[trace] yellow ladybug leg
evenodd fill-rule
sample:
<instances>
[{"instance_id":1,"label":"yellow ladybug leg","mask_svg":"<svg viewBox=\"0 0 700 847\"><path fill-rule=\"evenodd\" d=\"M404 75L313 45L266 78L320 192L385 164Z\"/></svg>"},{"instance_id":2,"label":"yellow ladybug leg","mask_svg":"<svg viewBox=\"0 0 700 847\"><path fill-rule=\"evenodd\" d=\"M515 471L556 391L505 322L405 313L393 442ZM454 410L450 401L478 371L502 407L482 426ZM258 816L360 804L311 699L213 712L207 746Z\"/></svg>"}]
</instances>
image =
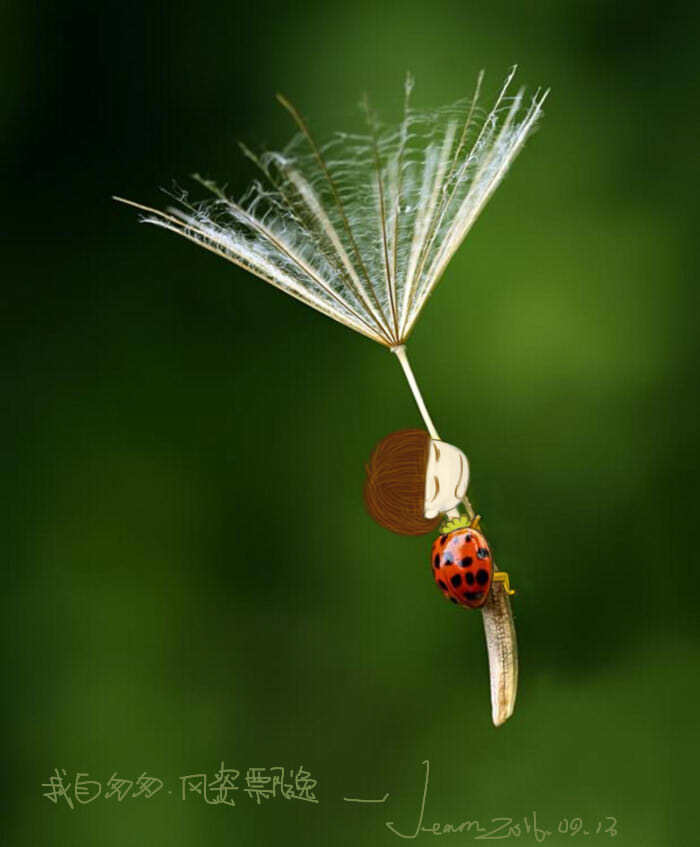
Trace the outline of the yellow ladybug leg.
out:
<instances>
[{"instance_id":1,"label":"yellow ladybug leg","mask_svg":"<svg viewBox=\"0 0 700 847\"><path fill-rule=\"evenodd\" d=\"M480 526L481 516L477 514L477 515L474 516L469 524L470 528L478 530Z\"/></svg>"},{"instance_id":2,"label":"yellow ladybug leg","mask_svg":"<svg viewBox=\"0 0 700 847\"><path fill-rule=\"evenodd\" d=\"M507 594L512 595L516 593L510 586L509 577L508 573L503 571L496 571L493 576L493 581L503 583L504 588Z\"/></svg>"}]
</instances>

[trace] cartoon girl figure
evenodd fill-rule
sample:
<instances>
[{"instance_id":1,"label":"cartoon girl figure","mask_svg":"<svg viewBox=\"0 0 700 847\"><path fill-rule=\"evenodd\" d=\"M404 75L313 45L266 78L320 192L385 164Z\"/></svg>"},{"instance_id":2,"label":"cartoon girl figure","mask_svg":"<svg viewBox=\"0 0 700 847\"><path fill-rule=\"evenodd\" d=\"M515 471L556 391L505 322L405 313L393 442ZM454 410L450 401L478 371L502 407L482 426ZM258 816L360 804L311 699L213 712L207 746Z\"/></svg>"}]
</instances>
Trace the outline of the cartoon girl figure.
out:
<instances>
[{"instance_id":1,"label":"cartoon girl figure","mask_svg":"<svg viewBox=\"0 0 700 847\"><path fill-rule=\"evenodd\" d=\"M491 676L492 710L493 722L498 726L512 714L517 686L517 662L515 634L507 595L513 594L507 573L497 569L488 543L480 528L480 516L475 515L466 494L469 481L469 463L464 452L454 445L430 436L428 432L420 429L406 429L391 433L376 445L366 466L364 497L368 513L380 525L398 534L417 535L438 531L431 553L431 568L435 582L445 597L458 606L483 609ZM462 502L467 514L460 514L458 507Z\"/></svg>"}]
</instances>

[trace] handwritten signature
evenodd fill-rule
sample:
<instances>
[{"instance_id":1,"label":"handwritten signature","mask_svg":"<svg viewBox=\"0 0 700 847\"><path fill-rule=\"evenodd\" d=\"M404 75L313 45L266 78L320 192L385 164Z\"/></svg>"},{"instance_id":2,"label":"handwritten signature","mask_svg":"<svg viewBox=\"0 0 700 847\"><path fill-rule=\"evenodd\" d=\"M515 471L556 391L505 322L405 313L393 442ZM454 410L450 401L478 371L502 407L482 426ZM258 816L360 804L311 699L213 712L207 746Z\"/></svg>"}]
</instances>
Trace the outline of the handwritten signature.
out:
<instances>
[{"instance_id":1,"label":"handwritten signature","mask_svg":"<svg viewBox=\"0 0 700 847\"><path fill-rule=\"evenodd\" d=\"M422 834L441 836L449 834L466 833L473 835L473 840L499 840L532 836L539 844L556 833L574 836L580 834L585 836L606 835L613 837L618 836L617 819L609 815L585 824L581 816L560 818L555 830L539 825L536 811L522 818L503 817L491 818L487 826L477 819L466 819L459 822L435 822L428 826L424 825L426 804L428 793L430 774L430 761L424 760L425 776L420 807L414 829L405 832L398 829L395 821L386 821L385 826L396 836L403 839L416 839ZM359 798L344 798L347 802L367 803L384 803L390 795L386 794L380 800L363 800Z\"/></svg>"}]
</instances>

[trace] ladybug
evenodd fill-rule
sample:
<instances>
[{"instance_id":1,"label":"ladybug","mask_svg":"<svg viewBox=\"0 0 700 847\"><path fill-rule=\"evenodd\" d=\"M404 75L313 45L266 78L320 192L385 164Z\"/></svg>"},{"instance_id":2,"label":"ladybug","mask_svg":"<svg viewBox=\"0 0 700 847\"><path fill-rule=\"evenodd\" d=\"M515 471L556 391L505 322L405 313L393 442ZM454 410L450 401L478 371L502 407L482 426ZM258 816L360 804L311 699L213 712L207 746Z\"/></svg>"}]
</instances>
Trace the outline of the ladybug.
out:
<instances>
[{"instance_id":1,"label":"ladybug","mask_svg":"<svg viewBox=\"0 0 700 847\"><path fill-rule=\"evenodd\" d=\"M510 588L508 576L505 572L499 571L494 572L494 564L492 554L485 536L477 529L478 517L468 524L466 517L448 522L441 527L442 532L432 545L431 562L434 579L445 597L455 604L478 609L485 604L494 581L503 582L508 595L514 593Z\"/></svg>"}]
</instances>

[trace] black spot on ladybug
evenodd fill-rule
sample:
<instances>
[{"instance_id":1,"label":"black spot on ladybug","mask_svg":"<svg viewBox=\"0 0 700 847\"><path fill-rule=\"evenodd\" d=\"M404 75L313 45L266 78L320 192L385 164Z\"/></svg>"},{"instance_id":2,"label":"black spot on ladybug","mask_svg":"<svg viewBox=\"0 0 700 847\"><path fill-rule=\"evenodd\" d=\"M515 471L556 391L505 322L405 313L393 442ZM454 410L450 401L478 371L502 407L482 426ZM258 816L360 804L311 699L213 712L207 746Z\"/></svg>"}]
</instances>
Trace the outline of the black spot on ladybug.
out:
<instances>
[{"instance_id":1,"label":"black spot on ladybug","mask_svg":"<svg viewBox=\"0 0 700 847\"><path fill-rule=\"evenodd\" d=\"M474 573L470 572L465 573L465 578L468 585L473 585L475 581Z\"/></svg>"},{"instance_id":2,"label":"black spot on ladybug","mask_svg":"<svg viewBox=\"0 0 700 847\"><path fill-rule=\"evenodd\" d=\"M453 597L449 597L450 601L454 604L458 604L458 601Z\"/></svg>"},{"instance_id":3,"label":"black spot on ladybug","mask_svg":"<svg viewBox=\"0 0 700 847\"><path fill-rule=\"evenodd\" d=\"M489 550L486 548L479 548L477 552L477 556L479 559L483 559L488 557L489 555Z\"/></svg>"},{"instance_id":4,"label":"black spot on ladybug","mask_svg":"<svg viewBox=\"0 0 700 847\"><path fill-rule=\"evenodd\" d=\"M471 542L472 540L472 536L471 534L467 534L466 537L466 542Z\"/></svg>"},{"instance_id":5,"label":"black spot on ladybug","mask_svg":"<svg viewBox=\"0 0 700 847\"><path fill-rule=\"evenodd\" d=\"M479 585L484 585L488 582L489 576L488 572L483 569L479 569L476 575L476 579Z\"/></svg>"},{"instance_id":6,"label":"black spot on ladybug","mask_svg":"<svg viewBox=\"0 0 700 847\"><path fill-rule=\"evenodd\" d=\"M483 596L483 592L479 591L475 592L470 592L468 591L464 593L464 597L468 600L475 600L479 599Z\"/></svg>"},{"instance_id":7,"label":"black spot on ladybug","mask_svg":"<svg viewBox=\"0 0 700 847\"><path fill-rule=\"evenodd\" d=\"M444 558L444 565L453 564L454 560L453 556L450 554L446 554Z\"/></svg>"},{"instance_id":8,"label":"black spot on ladybug","mask_svg":"<svg viewBox=\"0 0 700 847\"><path fill-rule=\"evenodd\" d=\"M471 556L467 556L467 557L462 558L461 563L462 567L468 567L472 564L473 560Z\"/></svg>"},{"instance_id":9,"label":"black spot on ladybug","mask_svg":"<svg viewBox=\"0 0 700 847\"><path fill-rule=\"evenodd\" d=\"M447 587L446 583L442 580L438 580L438 583L443 590L446 591L448 590Z\"/></svg>"},{"instance_id":10,"label":"black spot on ladybug","mask_svg":"<svg viewBox=\"0 0 700 847\"><path fill-rule=\"evenodd\" d=\"M447 541L447 535L442 535L441 538L441 545L443 545L444 546Z\"/></svg>"},{"instance_id":11,"label":"black spot on ladybug","mask_svg":"<svg viewBox=\"0 0 700 847\"><path fill-rule=\"evenodd\" d=\"M460 586L461 584L461 575L462 574L458 573L454 575L453 575L450 580L451 584L456 588Z\"/></svg>"},{"instance_id":12,"label":"black spot on ladybug","mask_svg":"<svg viewBox=\"0 0 700 847\"><path fill-rule=\"evenodd\" d=\"M439 569L440 565L440 555L436 554L434 558L434 567Z\"/></svg>"}]
</instances>

